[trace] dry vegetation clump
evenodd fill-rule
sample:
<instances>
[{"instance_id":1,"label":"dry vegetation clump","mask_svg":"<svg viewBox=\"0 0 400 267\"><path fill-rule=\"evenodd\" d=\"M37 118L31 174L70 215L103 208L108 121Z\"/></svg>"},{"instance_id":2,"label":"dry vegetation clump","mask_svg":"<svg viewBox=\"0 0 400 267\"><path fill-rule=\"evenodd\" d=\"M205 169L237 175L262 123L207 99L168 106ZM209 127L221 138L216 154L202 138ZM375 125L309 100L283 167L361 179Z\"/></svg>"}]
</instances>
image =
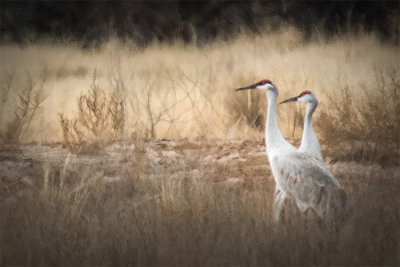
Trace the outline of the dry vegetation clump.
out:
<instances>
[{"instance_id":1,"label":"dry vegetation clump","mask_svg":"<svg viewBox=\"0 0 400 267\"><path fill-rule=\"evenodd\" d=\"M41 108L46 96L43 87L46 79L45 75L40 77L39 85L37 85L29 73L27 75L27 80L23 90L17 95L18 101L10 107L13 111L13 119L6 121L7 117L6 109L10 101L10 96L15 88L13 84L15 77L14 73L5 73L5 81L0 91L1 100L0 121L0 125L6 125L0 132L0 140L5 143L20 144L23 140L25 135L29 132L31 123Z\"/></svg>"},{"instance_id":2,"label":"dry vegetation clump","mask_svg":"<svg viewBox=\"0 0 400 267\"><path fill-rule=\"evenodd\" d=\"M89 152L87 148L94 148L99 147L102 143L115 141L123 139L123 134L125 123L125 105L123 87L118 83L108 96L105 90L96 83L96 73L95 71L91 86L87 94L82 94L77 101L79 110L77 119L68 119L63 113L59 113L59 120L63 130L64 142L72 151ZM86 151L81 151L83 149Z\"/></svg>"},{"instance_id":3,"label":"dry vegetation clump","mask_svg":"<svg viewBox=\"0 0 400 267\"><path fill-rule=\"evenodd\" d=\"M168 69L165 74L165 70L156 68L155 75L149 72L145 72L145 82L143 86L139 88L135 88L128 101L132 110L131 119L134 131L133 136L153 139L159 137L161 131L164 132L164 135L173 132L175 137L180 138L181 134L178 124L197 122L202 125L202 122L198 115L200 103L196 103L195 94L200 92L195 88L188 88L184 81L191 83L195 83L182 72L178 69L177 77L172 77ZM158 75L163 77L160 82Z\"/></svg>"},{"instance_id":4,"label":"dry vegetation clump","mask_svg":"<svg viewBox=\"0 0 400 267\"><path fill-rule=\"evenodd\" d=\"M337 84L337 90L340 93L330 93L328 97L329 101L327 106L320 112L320 116L317 123L322 139L326 145L331 147L330 154L342 160L350 160L367 162L374 161L384 164L393 164L398 165L400 158L400 87L399 73L397 69L385 72L381 69L376 69L374 78L370 84L362 83L356 88L351 88L346 84Z\"/></svg>"},{"instance_id":5,"label":"dry vegetation clump","mask_svg":"<svg viewBox=\"0 0 400 267\"><path fill-rule=\"evenodd\" d=\"M359 164L356 168L342 163L332 168L341 174L341 182L352 200L353 214L338 231L293 217L285 223L276 224L272 220L272 204L274 183L271 177L261 176L256 172L241 175L241 161L237 160L235 164L219 165L216 160L209 163L198 159L206 156L210 149L199 144L183 143L179 146L191 146L195 150L187 165L162 163L170 157L155 161L151 156L149 144L138 142L134 153L121 154L120 166L112 173L105 173L113 165L100 162L81 165L74 155L69 155L61 166L45 166L32 179L33 185L17 194L0 199L1 216L0 223L1 238L0 265L7 265L177 265L181 266L196 265L245 265L399 265L400 207L398 192L400 178L398 172L376 168L371 169ZM220 146L238 151L245 143L225 143ZM165 141L157 145L163 148L159 153L175 153L166 149L173 143ZM349 169L359 169L354 173L348 173ZM240 179L226 179L235 175Z\"/></svg>"}]
</instances>

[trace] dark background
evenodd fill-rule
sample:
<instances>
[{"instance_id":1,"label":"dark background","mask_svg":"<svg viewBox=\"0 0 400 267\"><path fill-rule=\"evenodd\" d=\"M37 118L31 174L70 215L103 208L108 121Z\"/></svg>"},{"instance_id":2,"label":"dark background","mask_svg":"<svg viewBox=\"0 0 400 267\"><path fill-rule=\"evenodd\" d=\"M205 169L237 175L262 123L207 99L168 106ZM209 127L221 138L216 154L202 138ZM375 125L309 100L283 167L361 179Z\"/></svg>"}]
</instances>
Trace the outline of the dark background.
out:
<instances>
[{"instance_id":1,"label":"dark background","mask_svg":"<svg viewBox=\"0 0 400 267\"><path fill-rule=\"evenodd\" d=\"M328 39L338 34L346 33L357 34L361 32L375 32L382 40L399 44L400 12L400 1L287 1L283 0L267 1L207 1L0 1L1 12L0 25L1 31L0 42L11 42L22 43L36 41L46 37L52 40L76 40L84 46L100 44L112 37L135 40L139 45L145 45L155 40L163 42L179 39L189 42L196 40L198 44L217 39L228 39L243 31L247 32L256 33L267 30L277 30L281 27L290 25L300 29L306 40L317 35L321 38Z\"/></svg>"}]
</instances>

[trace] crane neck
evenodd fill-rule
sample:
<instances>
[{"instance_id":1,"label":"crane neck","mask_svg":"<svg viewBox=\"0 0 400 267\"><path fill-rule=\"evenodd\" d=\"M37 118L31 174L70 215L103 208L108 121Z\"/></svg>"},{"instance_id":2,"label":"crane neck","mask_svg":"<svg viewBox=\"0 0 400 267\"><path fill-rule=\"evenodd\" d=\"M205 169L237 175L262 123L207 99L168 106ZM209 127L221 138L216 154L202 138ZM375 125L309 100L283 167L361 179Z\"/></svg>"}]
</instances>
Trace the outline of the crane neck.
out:
<instances>
[{"instance_id":1,"label":"crane neck","mask_svg":"<svg viewBox=\"0 0 400 267\"><path fill-rule=\"evenodd\" d=\"M317 107L318 103L307 103L307 109L306 111L304 125L304 129L302 129L306 132L307 131L313 132L312 121L312 116ZM304 135L303 133L303 137L304 139Z\"/></svg>"},{"instance_id":2,"label":"crane neck","mask_svg":"<svg viewBox=\"0 0 400 267\"><path fill-rule=\"evenodd\" d=\"M266 130L266 139L267 153L270 158L275 151L285 148L291 149L292 147L283 137L280 131L277 120L276 105L277 97L278 97L277 93L267 93L267 97L268 107L267 111Z\"/></svg>"},{"instance_id":3,"label":"crane neck","mask_svg":"<svg viewBox=\"0 0 400 267\"><path fill-rule=\"evenodd\" d=\"M307 103L307 108L304 123L302 139L301 144L299 151L306 152L317 158L321 160L323 160L321 155L319 142L317 138L313 129L312 120L312 116L318 104L319 103Z\"/></svg>"}]
</instances>

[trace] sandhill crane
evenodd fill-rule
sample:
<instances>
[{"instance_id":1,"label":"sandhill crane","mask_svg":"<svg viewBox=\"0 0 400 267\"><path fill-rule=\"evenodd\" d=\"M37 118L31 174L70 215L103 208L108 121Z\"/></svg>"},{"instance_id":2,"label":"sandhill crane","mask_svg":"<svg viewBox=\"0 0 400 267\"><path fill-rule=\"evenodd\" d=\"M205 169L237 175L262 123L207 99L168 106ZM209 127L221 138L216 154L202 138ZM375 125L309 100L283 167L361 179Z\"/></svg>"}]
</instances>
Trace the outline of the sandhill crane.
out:
<instances>
[{"instance_id":1,"label":"sandhill crane","mask_svg":"<svg viewBox=\"0 0 400 267\"><path fill-rule=\"evenodd\" d=\"M289 98L279 103L281 104L291 102L299 101L307 104L307 108L304 121L303 134L301 144L298 150L300 152L306 153L323 162L322 154L321 154L319 142L314 132L312 124L312 116L318 105L318 100L312 92L308 90L306 90L299 95L295 97Z\"/></svg>"},{"instance_id":2,"label":"sandhill crane","mask_svg":"<svg viewBox=\"0 0 400 267\"><path fill-rule=\"evenodd\" d=\"M278 96L278 90L277 86L267 79L265 79L249 86L236 89L235 91L255 89L266 92L268 104L265 137L267 154L276 184L274 200L274 217L278 221L286 198L292 198L301 212L305 212L309 210L321 218L330 221L335 221L343 216L348 211L348 201L346 193L340 188L340 184L333 175L322 162L306 153L297 150L283 138L278 126L276 112L276 104Z\"/></svg>"}]
</instances>

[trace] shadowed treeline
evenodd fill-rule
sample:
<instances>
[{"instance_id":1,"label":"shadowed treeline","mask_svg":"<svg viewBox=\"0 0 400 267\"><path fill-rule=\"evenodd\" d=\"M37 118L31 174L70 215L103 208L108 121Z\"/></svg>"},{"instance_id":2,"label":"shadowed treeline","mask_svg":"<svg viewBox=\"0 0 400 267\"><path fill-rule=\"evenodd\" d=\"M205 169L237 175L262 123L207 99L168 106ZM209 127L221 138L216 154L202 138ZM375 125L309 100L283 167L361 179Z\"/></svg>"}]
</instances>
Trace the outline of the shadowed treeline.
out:
<instances>
[{"instance_id":1,"label":"shadowed treeline","mask_svg":"<svg viewBox=\"0 0 400 267\"><path fill-rule=\"evenodd\" d=\"M98 45L111 37L115 37L132 39L141 45L145 45L155 40L162 41L169 41L180 39L186 42L193 42L203 43L210 40L219 39L228 39L243 31L257 33L267 30L276 30L281 27L289 25L298 27L307 39L315 35L321 37L328 38L333 35L349 32L356 33L360 31L375 32L384 40L389 40L398 44L399 36L399 1L292 1L277 0L273 1L135 1L16 1L1 1L1 28L0 41L5 42L22 42L34 41L44 37L79 40L85 46Z\"/></svg>"}]
</instances>

